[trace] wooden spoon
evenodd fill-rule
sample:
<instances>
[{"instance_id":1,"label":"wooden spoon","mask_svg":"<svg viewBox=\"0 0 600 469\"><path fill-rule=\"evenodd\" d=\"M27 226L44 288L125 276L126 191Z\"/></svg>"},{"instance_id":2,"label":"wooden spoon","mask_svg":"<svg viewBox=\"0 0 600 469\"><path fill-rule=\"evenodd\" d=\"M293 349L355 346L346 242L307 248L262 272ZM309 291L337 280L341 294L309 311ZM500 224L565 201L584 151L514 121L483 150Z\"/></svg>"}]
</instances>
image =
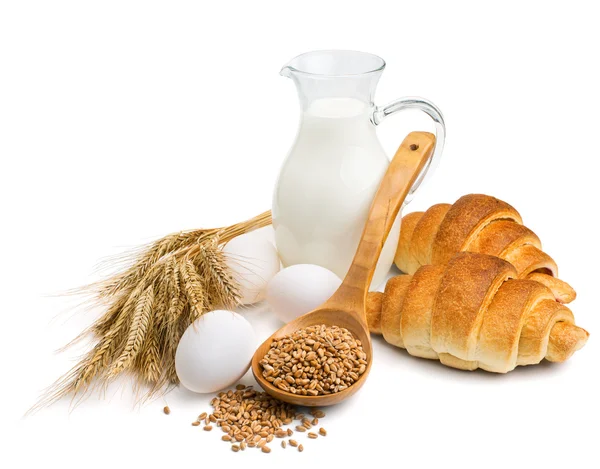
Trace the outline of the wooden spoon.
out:
<instances>
[{"instance_id":1,"label":"wooden spoon","mask_svg":"<svg viewBox=\"0 0 600 469\"><path fill-rule=\"evenodd\" d=\"M409 191L430 157L434 148L435 138L433 134L422 132L412 132L405 139L397 151L384 176L372 204L366 224L353 261L343 282L334 295L321 306L285 325L268 338L256 351L252 360L252 371L259 385L269 394L280 400L302 406L324 406L338 403L354 394L364 383L369 373L372 361L372 348L369 331L365 317L365 307L366 297L381 250L402 205ZM340 392L315 396L305 396L284 391L275 386L263 377L260 362L269 351L272 341L307 327L322 324L346 328L360 341L367 356L367 366L365 371L356 382Z\"/></svg>"}]
</instances>

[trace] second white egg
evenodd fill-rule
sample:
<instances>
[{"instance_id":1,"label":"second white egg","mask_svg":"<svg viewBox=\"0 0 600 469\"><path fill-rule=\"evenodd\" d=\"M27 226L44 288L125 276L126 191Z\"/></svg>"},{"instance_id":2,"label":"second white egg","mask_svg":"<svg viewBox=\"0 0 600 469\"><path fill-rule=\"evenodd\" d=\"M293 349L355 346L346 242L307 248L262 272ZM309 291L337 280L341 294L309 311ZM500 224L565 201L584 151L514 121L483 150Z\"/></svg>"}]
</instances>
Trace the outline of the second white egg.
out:
<instances>
[{"instance_id":1,"label":"second white egg","mask_svg":"<svg viewBox=\"0 0 600 469\"><path fill-rule=\"evenodd\" d=\"M269 283L267 288L266 299L271 309L281 321L287 323L304 314L318 307L331 297L341 284L341 280L332 272L320 266L309 264L299 264L285 268L275 275Z\"/></svg>"}]
</instances>

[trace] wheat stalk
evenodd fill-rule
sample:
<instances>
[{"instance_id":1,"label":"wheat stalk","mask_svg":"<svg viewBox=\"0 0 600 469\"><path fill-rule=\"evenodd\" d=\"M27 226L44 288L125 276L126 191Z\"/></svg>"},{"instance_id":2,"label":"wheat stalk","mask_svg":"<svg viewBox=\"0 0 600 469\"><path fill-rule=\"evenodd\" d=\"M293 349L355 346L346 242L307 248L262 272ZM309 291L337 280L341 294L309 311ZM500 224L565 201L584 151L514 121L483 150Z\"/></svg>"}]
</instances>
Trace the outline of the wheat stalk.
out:
<instances>
[{"instance_id":1,"label":"wheat stalk","mask_svg":"<svg viewBox=\"0 0 600 469\"><path fill-rule=\"evenodd\" d=\"M228 268L221 247L235 237L271 223L271 212L266 212L252 219L225 228L193 230L171 234L155 242L113 259L105 264L122 265L123 269L111 277L84 288L79 292L92 293L97 303L106 307L105 313L91 326L76 337L72 343L91 332L96 338L96 343L71 370L53 384L29 413L69 395L83 397L98 384L105 385L121 374L129 371L136 379L137 385L149 387L146 398L165 391L178 383L175 367L175 353L180 339L187 327L207 311L222 308L230 309L239 305L240 295L238 286Z\"/></svg>"},{"instance_id":2,"label":"wheat stalk","mask_svg":"<svg viewBox=\"0 0 600 469\"><path fill-rule=\"evenodd\" d=\"M111 378L116 376L129 367L140 352L143 346L153 321L152 317L155 295L153 286L151 285L146 289L137 302L131 324L125 347L119 356L113 363L107 373L107 377Z\"/></svg>"},{"instance_id":3,"label":"wheat stalk","mask_svg":"<svg viewBox=\"0 0 600 469\"><path fill-rule=\"evenodd\" d=\"M134 258L135 262L127 269L123 272L114 276L110 279L97 285L98 296L103 297L110 297L127 288L137 284L159 259L172 252L186 247L192 244L202 236L216 230L193 230L188 232L181 232L169 235L149 245L140 248L120 258L119 257L111 259L113 263L117 262L121 259L126 262L128 258Z\"/></svg>"},{"instance_id":4,"label":"wheat stalk","mask_svg":"<svg viewBox=\"0 0 600 469\"><path fill-rule=\"evenodd\" d=\"M239 303L241 297L241 293L231 274L226 267L226 262L225 257L222 251L218 249L218 243L216 237L214 243L204 243L198 246L201 252L201 258L205 260L199 268L203 269L202 272L211 287L207 290L210 296L210 302L214 304L220 304L225 308L232 308Z\"/></svg>"},{"instance_id":5,"label":"wheat stalk","mask_svg":"<svg viewBox=\"0 0 600 469\"><path fill-rule=\"evenodd\" d=\"M205 297L202 279L197 271L193 261L186 257L180 262L180 270L184 288L191 310L192 315L196 318L200 317L203 312L205 312L206 299Z\"/></svg>"}]
</instances>

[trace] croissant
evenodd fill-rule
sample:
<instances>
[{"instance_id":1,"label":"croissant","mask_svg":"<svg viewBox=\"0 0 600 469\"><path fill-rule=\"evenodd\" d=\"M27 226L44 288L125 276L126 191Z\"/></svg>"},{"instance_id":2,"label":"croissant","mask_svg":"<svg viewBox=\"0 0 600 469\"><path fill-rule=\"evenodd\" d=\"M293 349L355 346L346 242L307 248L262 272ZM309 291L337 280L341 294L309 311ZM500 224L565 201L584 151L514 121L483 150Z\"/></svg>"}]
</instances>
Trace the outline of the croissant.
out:
<instances>
[{"instance_id":1,"label":"croissant","mask_svg":"<svg viewBox=\"0 0 600 469\"><path fill-rule=\"evenodd\" d=\"M370 292L367 298L367 322L372 333L381 334L388 343L404 348L413 356L439 360L447 366L467 370L479 368L492 372L505 373L520 365L538 364L544 358L553 362L562 362L584 346L589 335L587 331L575 325L572 310L555 300L553 293L542 283L529 279L519 279L516 267L497 257L476 253L463 252L455 255L444 265L421 266L413 275L402 275L391 278L386 285L384 293Z\"/></svg>"},{"instance_id":2,"label":"croissant","mask_svg":"<svg viewBox=\"0 0 600 469\"><path fill-rule=\"evenodd\" d=\"M420 266L446 264L456 252L465 251L483 253L499 257L509 262L515 267L519 277L534 280L547 286L553 293L558 302L569 303L575 299L576 293L570 285L557 278L558 270L556 263L550 256L541 250L541 243L536 234L522 224L521 216L512 206L491 196L476 194L471 194L462 197L453 204L436 204L424 212L414 212L403 217L398 248L395 257L395 263L400 270L409 274L415 273Z\"/></svg>"}]
</instances>

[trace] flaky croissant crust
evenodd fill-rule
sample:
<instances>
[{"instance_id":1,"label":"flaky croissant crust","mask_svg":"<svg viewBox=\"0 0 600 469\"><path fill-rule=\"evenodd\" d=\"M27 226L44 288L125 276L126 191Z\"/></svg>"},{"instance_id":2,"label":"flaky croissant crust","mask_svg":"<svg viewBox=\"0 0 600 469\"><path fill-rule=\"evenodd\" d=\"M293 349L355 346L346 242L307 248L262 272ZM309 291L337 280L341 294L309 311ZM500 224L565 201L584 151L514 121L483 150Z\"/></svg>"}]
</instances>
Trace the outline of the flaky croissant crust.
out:
<instances>
[{"instance_id":1,"label":"flaky croissant crust","mask_svg":"<svg viewBox=\"0 0 600 469\"><path fill-rule=\"evenodd\" d=\"M509 204L490 196L479 194L472 194L461 197L455 204L436 204L424 212L414 212L403 217L399 243L395 258L395 262L399 269L408 274L414 274L419 267L426 265L444 265L458 252L467 251L486 254L499 257L511 263L516 268L518 278L534 280L547 286L553 293L556 300L562 303L568 303L574 300L576 295L572 287L558 278L558 268L553 259L542 250L541 242L535 233L523 225L520 214Z\"/></svg>"},{"instance_id":2,"label":"flaky croissant crust","mask_svg":"<svg viewBox=\"0 0 600 469\"><path fill-rule=\"evenodd\" d=\"M497 257L477 253L464 252L453 255L444 265L430 265L419 267L413 275L400 275L389 280L383 293L371 292L367 298L367 320L371 332L382 334L387 342L406 349L411 355L432 359L438 359L444 364L458 369L472 370L479 368L492 372L505 373L520 365L536 364L545 358L554 362L564 362L576 351L584 346L589 335L587 331L575 325L572 310L555 300L553 292L542 283L530 279L519 278L518 271L512 264Z\"/></svg>"}]
</instances>

